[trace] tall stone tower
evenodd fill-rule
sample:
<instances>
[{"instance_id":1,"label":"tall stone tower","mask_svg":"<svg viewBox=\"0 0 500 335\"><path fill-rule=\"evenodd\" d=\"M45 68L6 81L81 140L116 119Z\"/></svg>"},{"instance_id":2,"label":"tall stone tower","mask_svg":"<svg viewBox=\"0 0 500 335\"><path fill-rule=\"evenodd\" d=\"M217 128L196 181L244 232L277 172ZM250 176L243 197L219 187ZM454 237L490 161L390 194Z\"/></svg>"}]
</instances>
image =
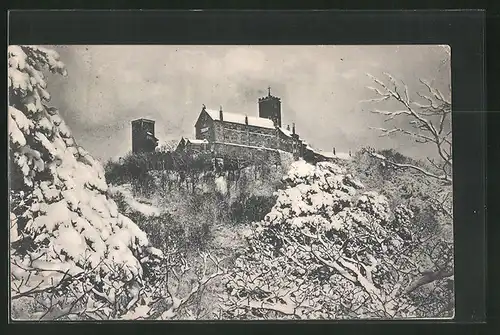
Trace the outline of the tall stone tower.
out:
<instances>
[{"instance_id":1,"label":"tall stone tower","mask_svg":"<svg viewBox=\"0 0 500 335\"><path fill-rule=\"evenodd\" d=\"M270 88L268 86L268 96L259 98L259 117L264 118L271 119L277 126L281 127L281 102L280 98L271 95Z\"/></svg>"},{"instance_id":2,"label":"tall stone tower","mask_svg":"<svg viewBox=\"0 0 500 335\"><path fill-rule=\"evenodd\" d=\"M158 142L158 140L155 136L155 121L142 118L141 119L133 120L132 123L132 152L135 153L150 152L154 152Z\"/></svg>"}]
</instances>

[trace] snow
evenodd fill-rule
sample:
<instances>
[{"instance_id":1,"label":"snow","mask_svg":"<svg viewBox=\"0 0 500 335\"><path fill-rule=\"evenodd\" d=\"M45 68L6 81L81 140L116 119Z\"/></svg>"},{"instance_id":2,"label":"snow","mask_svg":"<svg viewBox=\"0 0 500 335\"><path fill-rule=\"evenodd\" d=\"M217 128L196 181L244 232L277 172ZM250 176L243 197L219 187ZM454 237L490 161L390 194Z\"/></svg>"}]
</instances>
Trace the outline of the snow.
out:
<instances>
[{"instance_id":1,"label":"snow","mask_svg":"<svg viewBox=\"0 0 500 335\"><path fill-rule=\"evenodd\" d=\"M33 123L33 122L26 117L22 112L15 108L11 106L8 107L8 112L11 117L15 122L18 128L25 133L29 133L30 129L34 128Z\"/></svg>"},{"instance_id":2,"label":"snow","mask_svg":"<svg viewBox=\"0 0 500 335\"><path fill-rule=\"evenodd\" d=\"M333 152L321 151L317 151L318 154L326 158L337 159L349 160L353 158L347 153L337 152L334 155Z\"/></svg>"},{"instance_id":3,"label":"snow","mask_svg":"<svg viewBox=\"0 0 500 335\"><path fill-rule=\"evenodd\" d=\"M37 125L40 130L44 131L44 133L49 133L51 132L53 128L53 124L50 122L48 118L44 117L40 120L39 120Z\"/></svg>"},{"instance_id":4,"label":"snow","mask_svg":"<svg viewBox=\"0 0 500 335\"><path fill-rule=\"evenodd\" d=\"M186 139L187 142L194 144L208 144L209 142L205 139L201 140L197 139Z\"/></svg>"},{"instance_id":5,"label":"snow","mask_svg":"<svg viewBox=\"0 0 500 335\"><path fill-rule=\"evenodd\" d=\"M291 226L298 228L308 226L319 226L327 230L340 230L346 228L354 222L365 224L367 219L365 214L361 215L356 212L362 210L372 213L373 218L381 221L387 218L388 206L386 198L373 192L366 192L356 197L356 190L362 189L363 185L351 175L346 173L345 169L331 162L321 162L315 165L299 160L292 164L287 174L283 179L287 186L284 190L278 190L276 204L266 217L265 222L289 222ZM353 205L357 206L357 211L350 210Z\"/></svg>"},{"instance_id":6,"label":"snow","mask_svg":"<svg viewBox=\"0 0 500 335\"><path fill-rule=\"evenodd\" d=\"M23 133L22 133L15 122L12 117L10 117L8 122L9 136L11 143L13 143L21 147L26 145L26 140Z\"/></svg>"},{"instance_id":7,"label":"snow","mask_svg":"<svg viewBox=\"0 0 500 335\"><path fill-rule=\"evenodd\" d=\"M376 153L375 153L370 154L374 157L384 160L386 159L386 157L380 154Z\"/></svg>"},{"instance_id":8,"label":"snow","mask_svg":"<svg viewBox=\"0 0 500 335\"><path fill-rule=\"evenodd\" d=\"M227 182L223 175L219 177L215 179L216 191L223 195L225 195L227 192Z\"/></svg>"},{"instance_id":9,"label":"snow","mask_svg":"<svg viewBox=\"0 0 500 335\"><path fill-rule=\"evenodd\" d=\"M42 192L42 194L45 200L51 202L55 200L59 200L61 193L54 185L49 185L49 183L47 182L41 182L40 184L40 188Z\"/></svg>"},{"instance_id":10,"label":"snow","mask_svg":"<svg viewBox=\"0 0 500 335\"><path fill-rule=\"evenodd\" d=\"M59 224L70 220L70 213L64 201L60 201L55 203L48 205L44 211L45 215L39 216L33 221L31 226L26 227L26 230L30 231L31 230L36 233L43 231L51 232L56 229Z\"/></svg>"},{"instance_id":11,"label":"snow","mask_svg":"<svg viewBox=\"0 0 500 335\"><path fill-rule=\"evenodd\" d=\"M292 132L284 128L280 127L279 130L286 136L291 138L293 134Z\"/></svg>"},{"instance_id":12,"label":"snow","mask_svg":"<svg viewBox=\"0 0 500 335\"><path fill-rule=\"evenodd\" d=\"M26 61L26 56L24 52L21 48L21 47L14 45L8 47L9 61L9 67L15 68L21 70L25 69Z\"/></svg>"},{"instance_id":13,"label":"snow","mask_svg":"<svg viewBox=\"0 0 500 335\"><path fill-rule=\"evenodd\" d=\"M277 152L280 150L276 149L268 148L261 146L255 146L240 144L235 143L217 142L213 142L216 144L222 144L227 146L231 146L247 148L254 149L264 150Z\"/></svg>"},{"instance_id":14,"label":"snow","mask_svg":"<svg viewBox=\"0 0 500 335\"><path fill-rule=\"evenodd\" d=\"M375 192L358 193L363 186L343 168L331 162L322 162L315 165L300 160L292 164L284 180L285 188L278 190L276 203L263 221L254 223L250 232L245 233L249 246L244 254L235 260L235 269L226 283L229 295L237 300L240 293L253 291L258 287L266 287L269 300L253 294L248 294L244 301L251 303L269 301L276 292L282 293L289 292L291 288L302 286L300 293L311 297L311 307L332 314L345 312L341 308L354 303L365 315L371 312L366 307L380 310L379 301L372 296L381 297L386 288L386 277L394 268L399 248L403 247L403 241L387 224L389 220L389 204L385 197ZM335 270L327 282L321 279L317 281L311 277L312 271L318 270L325 265ZM295 304L284 296L283 300L289 308ZM245 316L252 312L242 308L239 312ZM239 308L228 300L223 303ZM403 208L397 212L403 215L407 212ZM383 306L391 310L393 303ZM304 282L308 282L308 287L304 287ZM255 305L256 310L263 305ZM323 302L322 297L329 297ZM310 312L304 316L311 317ZM258 276L259 280L251 281Z\"/></svg>"},{"instance_id":15,"label":"snow","mask_svg":"<svg viewBox=\"0 0 500 335\"><path fill-rule=\"evenodd\" d=\"M293 164L292 165L288 174L285 178L293 181L299 179L307 178L313 174L315 170L315 167L311 164L308 163L303 160L299 160Z\"/></svg>"},{"instance_id":16,"label":"snow","mask_svg":"<svg viewBox=\"0 0 500 335\"><path fill-rule=\"evenodd\" d=\"M103 167L81 147L77 147L69 129L55 108L45 106L42 101L50 98L43 75L39 69L46 68L65 75L65 70L56 53L47 49L33 46L9 46L9 84L12 94L22 97L23 102L8 109L9 142L13 153L11 157L24 176L24 187L31 189L32 204L22 213L10 213L13 218L23 215L29 219L22 231L13 223L14 231L10 231L13 239L27 238L25 242L33 244L12 255L15 263L22 264L26 269L44 267L42 274L30 275L27 271L12 265L12 270L15 275L13 288L22 285L21 292L27 291L36 286L42 288L50 286L62 279L65 268L76 274L84 268L96 267L101 262L99 269L91 273L94 281L103 283L103 290L111 294L111 285L122 285L124 280L142 277L142 266L138 259L148 255L154 258L162 255L150 247L146 234L132 221L119 213L116 204L105 195L108 187L105 180ZM159 211L154 207L132 202L141 211L156 215ZM125 265L124 272L115 273L111 283L100 280L109 276L111 269L119 269ZM25 50L36 56L28 62ZM43 254L44 264L39 260ZM43 171L49 175L39 175ZM30 147L34 142L36 149Z\"/></svg>"},{"instance_id":17,"label":"snow","mask_svg":"<svg viewBox=\"0 0 500 335\"><path fill-rule=\"evenodd\" d=\"M248 125L258 127L271 129L275 129L274 122L270 119L251 116L247 116L248 120ZM223 121L226 122L241 124L245 125L245 115L225 112L223 112ZM220 111L208 109L204 109L212 119L220 121Z\"/></svg>"},{"instance_id":18,"label":"snow","mask_svg":"<svg viewBox=\"0 0 500 335\"><path fill-rule=\"evenodd\" d=\"M9 86L10 86L15 89L19 89L24 91L28 90L30 91L32 90L32 86L29 82L29 76L27 73L19 71L18 69L13 67L9 67L8 76L10 84Z\"/></svg>"},{"instance_id":19,"label":"snow","mask_svg":"<svg viewBox=\"0 0 500 335\"><path fill-rule=\"evenodd\" d=\"M114 186L110 187L109 191L113 194L117 193L123 195L124 199L127 204L132 210L140 213L146 216L160 216L160 211L157 207L143 203L142 203L135 199L134 195L132 193L130 184L123 184L125 185Z\"/></svg>"},{"instance_id":20,"label":"snow","mask_svg":"<svg viewBox=\"0 0 500 335\"><path fill-rule=\"evenodd\" d=\"M72 260L79 262L83 262L85 258L86 250L86 244L84 239L81 234L77 232L74 228L63 225L58 231L58 235L53 242L53 245L56 250L60 249L69 255Z\"/></svg>"}]
</instances>

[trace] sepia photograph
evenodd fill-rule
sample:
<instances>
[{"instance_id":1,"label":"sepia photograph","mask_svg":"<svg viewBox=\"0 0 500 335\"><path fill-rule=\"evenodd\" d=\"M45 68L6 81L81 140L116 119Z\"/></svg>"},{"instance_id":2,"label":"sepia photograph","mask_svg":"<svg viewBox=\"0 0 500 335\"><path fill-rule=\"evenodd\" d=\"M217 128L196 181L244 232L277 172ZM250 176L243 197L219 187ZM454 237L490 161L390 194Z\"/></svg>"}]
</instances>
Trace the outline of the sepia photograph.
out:
<instances>
[{"instance_id":1,"label":"sepia photograph","mask_svg":"<svg viewBox=\"0 0 500 335\"><path fill-rule=\"evenodd\" d=\"M451 75L451 48L447 45L8 45L8 138L10 317L13 321L202 320L359 320L452 319L455 313Z\"/></svg>"}]
</instances>

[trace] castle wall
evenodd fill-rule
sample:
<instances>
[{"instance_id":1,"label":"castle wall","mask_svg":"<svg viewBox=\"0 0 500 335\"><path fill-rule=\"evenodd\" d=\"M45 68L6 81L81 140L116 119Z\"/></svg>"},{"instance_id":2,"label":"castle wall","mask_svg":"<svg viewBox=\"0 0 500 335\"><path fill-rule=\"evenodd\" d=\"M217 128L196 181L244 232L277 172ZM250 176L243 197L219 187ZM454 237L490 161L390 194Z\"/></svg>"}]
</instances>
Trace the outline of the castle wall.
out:
<instances>
[{"instance_id":1,"label":"castle wall","mask_svg":"<svg viewBox=\"0 0 500 335\"><path fill-rule=\"evenodd\" d=\"M232 143L246 145L257 146L261 146L269 148L278 148L278 140L276 136L276 130L245 125L221 122L214 122L214 137L216 142Z\"/></svg>"},{"instance_id":2,"label":"castle wall","mask_svg":"<svg viewBox=\"0 0 500 335\"><path fill-rule=\"evenodd\" d=\"M225 143L212 143L211 148L216 156L227 156L234 157L246 161L251 161L254 163L258 163L260 162L268 164L280 164L280 155L278 151L269 149Z\"/></svg>"},{"instance_id":3,"label":"castle wall","mask_svg":"<svg viewBox=\"0 0 500 335\"><path fill-rule=\"evenodd\" d=\"M292 153L297 157L301 156L301 149L302 144L297 140L283 134L275 129L271 129L231 123L225 122L213 122L210 130L214 132L212 137L214 140L209 142L232 143L242 145L267 148L280 150Z\"/></svg>"},{"instance_id":4,"label":"castle wall","mask_svg":"<svg viewBox=\"0 0 500 335\"><path fill-rule=\"evenodd\" d=\"M213 142L223 142L225 141L224 136L224 127L222 123L220 122L213 122L213 126L212 127L214 136L213 137Z\"/></svg>"}]
</instances>

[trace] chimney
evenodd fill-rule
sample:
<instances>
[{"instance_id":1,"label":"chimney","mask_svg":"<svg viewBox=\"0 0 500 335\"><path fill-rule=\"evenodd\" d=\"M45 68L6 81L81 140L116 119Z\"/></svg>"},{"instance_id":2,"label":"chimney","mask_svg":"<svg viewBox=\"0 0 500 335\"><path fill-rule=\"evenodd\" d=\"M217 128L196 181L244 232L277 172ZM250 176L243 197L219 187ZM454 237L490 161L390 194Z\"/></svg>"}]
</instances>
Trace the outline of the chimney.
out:
<instances>
[{"instance_id":1,"label":"chimney","mask_svg":"<svg viewBox=\"0 0 500 335\"><path fill-rule=\"evenodd\" d=\"M249 116L245 115L245 124L248 125L248 117Z\"/></svg>"},{"instance_id":2,"label":"chimney","mask_svg":"<svg viewBox=\"0 0 500 335\"><path fill-rule=\"evenodd\" d=\"M336 151L334 146L333 149L333 154L336 155Z\"/></svg>"},{"instance_id":3,"label":"chimney","mask_svg":"<svg viewBox=\"0 0 500 335\"><path fill-rule=\"evenodd\" d=\"M287 125L287 130L290 131L290 125Z\"/></svg>"},{"instance_id":4,"label":"chimney","mask_svg":"<svg viewBox=\"0 0 500 335\"><path fill-rule=\"evenodd\" d=\"M351 158L351 150L349 150L349 155Z\"/></svg>"},{"instance_id":5,"label":"chimney","mask_svg":"<svg viewBox=\"0 0 500 335\"><path fill-rule=\"evenodd\" d=\"M223 113L222 106L220 106L219 117L220 121L223 121Z\"/></svg>"},{"instance_id":6,"label":"chimney","mask_svg":"<svg viewBox=\"0 0 500 335\"><path fill-rule=\"evenodd\" d=\"M295 134L295 123L293 123L292 126L292 132L294 136Z\"/></svg>"}]
</instances>

